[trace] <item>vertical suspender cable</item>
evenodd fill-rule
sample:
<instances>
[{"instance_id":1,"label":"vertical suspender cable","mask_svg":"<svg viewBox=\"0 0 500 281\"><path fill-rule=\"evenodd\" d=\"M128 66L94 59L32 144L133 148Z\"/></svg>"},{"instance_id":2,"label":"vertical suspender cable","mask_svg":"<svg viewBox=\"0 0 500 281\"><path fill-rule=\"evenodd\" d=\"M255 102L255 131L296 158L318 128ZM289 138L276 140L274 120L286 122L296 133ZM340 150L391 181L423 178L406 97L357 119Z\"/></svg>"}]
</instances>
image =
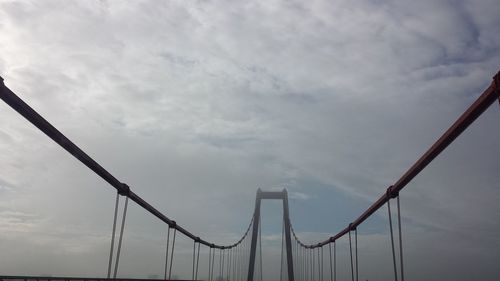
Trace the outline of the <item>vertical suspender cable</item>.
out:
<instances>
[{"instance_id":1,"label":"vertical suspender cable","mask_svg":"<svg viewBox=\"0 0 500 281\"><path fill-rule=\"evenodd\" d=\"M334 242L334 281L338 280L337 279L336 260L336 242Z\"/></svg>"},{"instance_id":2,"label":"vertical suspender cable","mask_svg":"<svg viewBox=\"0 0 500 281\"><path fill-rule=\"evenodd\" d=\"M259 218L259 251L260 269L260 281L263 281L263 266L262 249L262 229L261 218Z\"/></svg>"},{"instance_id":3,"label":"vertical suspender cable","mask_svg":"<svg viewBox=\"0 0 500 281\"><path fill-rule=\"evenodd\" d=\"M242 281L244 280L245 273L244 268L245 265L244 264L245 260L244 255L245 249L244 240L242 240L240 244L239 255L239 279Z\"/></svg>"},{"instance_id":4,"label":"vertical suspender cable","mask_svg":"<svg viewBox=\"0 0 500 281\"><path fill-rule=\"evenodd\" d=\"M321 281L320 266L320 251L319 247L317 248L318 250L317 256L318 260L317 258L318 268L318 280Z\"/></svg>"},{"instance_id":5,"label":"vertical suspender cable","mask_svg":"<svg viewBox=\"0 0 500 281\"><path fill-rule=\"evenodd\" d=\"M305 280L304 275L304 266L303 268L304 262L304 258L302 256L302 247L299 243L299 270L300 268L299 275L299 279L297 280Z\"/></svg>"},{"instance_id":6,"label":"vertical suspender cable","mask_svg":"<svg viewBox=\"0 0 500 281\"><path fill-rule=\"evenodd\" d=\"M351 227L349 227L349 243L350 257L351 273L351 280L354 281L354 272L353 261L352 248L351 231Z\"/></svg>"},{"instance_id":7,"label":"vertical suspender cable","mask_svg":"<svg viewBox=\"0 0 500 281\"><path fill-rule=\"evenodd\" d=\"M296 250L295 243L291 243L291 250L292 260L292 264L294 271L293 270L294 276L293 275L295 281L297 278L296 273L297 275L297 267L296 260L297 262Z\"/></svg>"},{"instance_id":8,"label":"vertical suspender cable","mask_svg":"<svg viewBox=\"0 0 500 281\"><path fill-rule=\"evenodd\" d=\"M247 260L245 263L246 264L246 268L245 272L248 272L249 268L250 256L251 240L250 235L248 239L246 239L247 241L247 250L246 254Z\"/></svg>"},{"instance_id":9,"label":"vertical suspender cable","mask_svg":"<svg viewBox=\"0 0 500 281\"><path fill-rule=\"evenodd\" d=\"M400 265L401 281L404 281L404 276L403 257L403 250L402 239L401 220L400 201L399 195L397 198L397 203L398 219L399 235L399 239L400 257ZM500 103L500 99L499 97L499 101Z\"/></svg>"},{"instance_id":10,"label":"vertical suspender cable","mask_svg":"<svg viewBox=\"0 0 500 281\"><path fill-rule=\"evenodd\" d=\"M227 273L226 271L227 279L230 280L231 280L231 272L232 256L232 252L233 248L229 248L227 252L228 252L227 263Z\"/></svg>"},{"instance_id":11,"label":"vertical suspender cable","mask_svg":"<svg viewBox=\"0 0 500 281\"><path fill-rule=\"evenodd\" d=\"M225 249L221 249L222 253L222 264L221 275L221 279L224 280L224 274L225 266L226 260L225 262L226 251Z\"/></svg>"},{"instance_id":12,"label":"vertical suspender cable","mask_svg":"<svg viewBox=\"0 0 500 281\"><path fill-rule=\"evenodd\" d=\"M298 241L295 242L296 261L296 266L294 268L294 273L296 270L296 280L300 280L300 256L299 252L300 248Z\"/></svg>"},{"instance_id":13,"label":"vertical suspender cable","mask_svg":"<svg viewBox=\"0 0 500 281\"><path fill-rule=\"evenodd\" d=\"M305 247L303 247L303 255L302 253L303 259L303 264L304 270L303 277L306 281L310 278L308 278L308 273L307 268L308 270L308 265L307 252Z\"/></svg>"},{"instance_id":14,"label":"vertical suspender cable","mask_svg":"<svg viewBox=\"0 0 500 281\"><path fill-rule=\"evenodd\" d=\"M313 252L312 248L309 248L308 254L309 262L309 277L311 281L314 281L314 269L312 257L313 257L312 252Z\"/></svg>"},{"instance_id":15,"label":"vertical suspender cable","mask_svg":"<svg viewBox=\"0 0 500 281\"><path fill-rule=\"evenodd\" d=\"M307 280L307 261L306 248L304 247L302 247L302 272L302 279L300 280Z\"/></svg>"},{"instance_id":16,"label":"vertical suspender cable","mask_svg":"<svg viewBox=\"0 0 500 281\"><path fill-rule=\"evenodd\" d=\"M329 249L330 271L330 281L333 281L333 274L332 259L332 249L331 245L332 243L327 244L329 245Z\"/></svg>"},{"instance_id":17,"label":"vertical suspender cable","mask_svg":"<svg viewBox=\"0 0 500 281\"><path fill-rule=\"evenodd\" d=\"M398 280L397 273L396 262L395 251L393 233L392 218L390 206L390 200L388 200L387 203L388 209L388 213L390 230L391 244L392 248L393 262L394 271L395 279L396 281Z\"/></svg>"},{"instance_id":18,"label":"vertical suspender cable","mask_svg":"<svg viewBox=\"0 0 500 281\"><path fill-rule=\"evenodd\" d=\"M300 265L299 258L299 244L296 239L295 242L295 256L294 258L295 264L293 268L293 272L295 273L295 280L300 280L300 268L299 263Z\"/></svg>"},{"instance_id":19,"label":"vertical suspender cable","mask_svg":"<svg viewBox=\"0 0 500 281\"><path fill-rule=\"evenodd\" d=\"M211 260L212 255L211 253L212 249L213 248L209 247L209 256L208 263L209 261L208 268L208 281L211 281L210 277L211 275L211 262L212 258Z\"/></svg>"},{"instance_id":20,"label":"vertical suspender cable","mask_svg":"<svg viewBox=\"0 0 500 281\"><path fill-rule=\"evenodd\" d=\"M316 248L318 249L318 256L317 254L318 258L317 262L318 264L318 280L321 281L322 281L321 276L321 264L320 260L321 262L320 251L320 247Z\"/></svg>"},{"instance_id":21,"label":"vertical suspender cable","mask_svg":"<svg viewBox=\"0 0 500 281\"><path fill-rule=\"evenodd\" d=\"M281 246L280 265L280 281L283 281L283 259L284 241L284 220L283 222L282 230L281 243L282 241Z\"/></svg>"},{"instance_id":22,"label":"vertical suspender cable","mask_svg":"<svg viewBox=\"0 0 500 281\"><path fill-rule=\"evenodd\" d=\"M215 258L215 253L216 249L214 248L213 247L212 254L212 262L211 266L210 281L214 280L213 279L214 270Z\"/></svg>"},{"instance_id":23,"label":"vertical suspender cable","mask_svg":"<svg viewBox=\"0 0 500 281\"><path fill-rule=\"evenodd\" d=\"M318 280L323 281L322 276L322 266L321 251L322 247L318 247Z\"/></svg>"},{"instance_id":24,"label":"vertical suspender cable","mask_svg":"<svg viewBox=\"0 0 500 281\"><path fill-rule=\"evenodd\" d=\"M194 240L193 243L193 248L192 265L192 280L195 280L195 265L196 249L196 240Z\"/></svg>"},{"instance_id":25,"label":"vertical suspender cable","mask_svg":"<svg viewBox=\"0 0 500 281\"><path fill-rule=\"evenodd\" d=\"M193 280L198 280L198 273L199 265L200 249L201 243L198 243L197 255L196 268L195 275L195 279Z\"/></svg>"},{"instance_id":26,"label":"vertical suspender cable","mask_svg":"<svg viewBox=\"0 0 500 281\"><path fill-rule=\"evenodd\" d=\"M321 281L325 280L323 279L324 275L324 262L323 247L321 247Z\"/></svg>"},{"instance_id":27,"label":"vertical suspender cable","mask_svg":"<svg viewBox=\"0 0 500 281\"><path fill-rule=\"evenodd\" d=\"M236 263L235 270L236 280L240 281L238 280L240 280L241 269L240 271L241 263L241 245L240 243L237 247L236 252Z\"/></svg>"},{"instance_id":28,"label":"vertical suspender cable","mask_svg":"<svg viewBox=\"0 0 500 281\"><path fill-rule=\"evenodd\" d=\"M223 272L224 266L223 268L224 260L224 256L223 251L221 248L219 251L219 275L221 278L221 280L224 280L223 276Z\"/></svg>"},{"instance_id":29,"label":"vertical suspender cable","mask_svg":"<svg viewBox=\"0 0 500 281\"><path fill-rule=\"evenodd\" d=\"M305 270L304 272L305 280L309 281L310 280L309 267L309 257L308 250L305 246L303 250L304 251L303 256L304 254L304 266Z\"/></svg>"},{"instance_id":30,"label":"vertical suspender cable","mask_svg":"<svg viewBox=\"0 0 500 281\"><path fill-rule=\"evenodd\" d=\"M306 248L305 252L306 258L306 271L307 275L306 273L307 279L308 281L311 280L310 267L310 255L309 248Z\"/></svg>"},{"instance_id":31,"label":"vertical suspender cable","mask_svg":"<svg viewBox=\"0 0 500 281\"><path fill-rule=\"evenodd\" d=\"M169 243L170 237L170 225L168 225L167 232L167 239L166 250L165 259L164 276L164 280L168 279L167 278L168 266L168 261L169 247L170 241Z\"/></svg>"},{"instance_id":32,"label":"vertical suspender cable","mask_svg":"<svg viewBox=\"0 0 500 281\"><path fill-rule=\"evenodd\" d=\"M297 280L305 280L304 275L304 257L302 255L302 245L299 244L299 269L300 267L299 275L299 279Z\"/></svg>"},{"instance_id":33,"label":"vertical suspender cable","mask_svg":"<svg viewBox=\"0 0 500 281\"><path fill-rule=\"evenodd\" d=\"M172 249L170 258L169 275L169 280L171 280L172 271L173 259L174 252L175 248L176 232L176 230L178 229L174 228L173 236Z\"/></svg>"},{"instance_id":34,"label":"vertical suspender cable","mask_svg":"<svg viewBox=\"0 0 500 281\"><path fill-rule=\"evenodd\" d=\"M117 215L118 211L119 199L119 194L117 191L116 197L114 213L113 225L112 230L111 244L110 251L108 267L107 276L108 280L110 278L112 263L113 256L114 242L116 230Z\"/></svg>"},{"instance_id":35,"label":"vertical suspender cable","mask_svg":"<svg viewBox=\"0 0 500 281\"><path fill-rule=\"evenodd\" d=\"M234 269L235 273L235 280L237 281L241 278L239 276L240 274L240 262L241 264L240 250L241 246L239 245L238 245L235 250L235 265Z\"/></svg>"},{"instance_id":36,"label":"vertical suspender cable","mask_svg":"<svg viewBox=\"0 0 500 281\"><path fill-rule=\"evenodd\" d=\"M311 264L310 265L311 267L309 271L311 272L311 281L314 281L314 253L313 253L314 251L312 247L309 252L309 260Z\"/></svg>"},{"instance_id":37,"label":"vertical suspender cable","mask_svg":"<svg viewBox=\"0 0 500 281\"><path fill-rule=\"evenodd\" d=\"M306 256L306 272L307 280L309 281L311 280L310 265L311 265L310 256L309 248L306 248L305 254Z\"/></svg>"},{"instance_id":38,"label":"vertical suspender cable","mask_svg":"<svg viewBox=\"0 0 500 281\"><path fill-rule=\"evenodd\" d=\"M227 278L228 280L232 280L231 275L232 266L233 258L233 248L230 248L228 251L228 259L227 274Z\"/></svg>"},{"instance_id":39,"label":"vertical suspender cable","mask_svg":"<svg viewBox=\"0 0 500 281\"><path fill-rule=\"evenodd\" d=\"M301 245L299 243L299 248L300 264L300 273L299 278L300 276L299 280L305 280L304 274L304 270L303 266L304 264L303 253L303 249Z\"/></svg>"},{"instance_id":40,"label":"vertical suspender cable","mask_svg":"<svg viewBox=\"0 0 500 281\"><path fill-rule=\"evenodd\" d=\"M241 281L242 277L242 246L243 246L241 241L240 244L238 248L238 266L237 270L238 280L240 280Z\"/></svg>"},{"instance_id":41,"label":"vertical suspender cable","mask_svg":"<svg viewBox=\"0 0 500 281\"><path fill-rule=\"evenodd\" d=\"M311 267L312 277L312 281L315 281L315 259L314 248L311 248L312 265Z\"/></svg>"},{"instance_id":42,"label":"vertical suspender cable","mask_svg":"<svg viewBox=\"0 0 500 281\"><path fill-rule=\"evenodd\" d=\"M115 266L113 278L116 278L117 273L118 269L120 255L122 242L123 235L126 217L128 202L128 195L125 200L125 204L123 214L121 227L117 252Z\"/></svg>"},{"instance_id":43,"label":"vertical suspender cable","mask_svg":"<svg viewBox=\"0 0 500 281\"><path fill-rule=\"evenodd\" d=\"M356 272L356 281L359 281L359 277L358 274L359 276L358 265L358 251L357 234L357 229L358 228L354 229L355 237L355 256Z\"/></svg>"},{"instance_id":44,"label":"vertical suspender cable","mask_svg":"<svg viewBox=\"0 0 500 281\"><path fill-rule=\"evenodd\" d=\"M315 252L314 254L315 251L313 250L314 257L315 259L315 262L317 257L318 271L317 270L318 274L318 281L320 281L319 270L319 252L319 248L314 248L317 249L318 249L317 255ZM316 270L316 268L313 269Z\"/></svg>"},{"instance_id":45,"label":"vertical suspender cable","mask_svg":"<svg viewBox=\"0 0 500 281\"><path fill-rule=\"evenodd\" d=\"M233 247L232 250L232 270L231 274L232 278L231 279L232 281L236 280L236 262L237 258L236 253L237 255L236 248L237 247Z\"/></svg>"}]
</instances>

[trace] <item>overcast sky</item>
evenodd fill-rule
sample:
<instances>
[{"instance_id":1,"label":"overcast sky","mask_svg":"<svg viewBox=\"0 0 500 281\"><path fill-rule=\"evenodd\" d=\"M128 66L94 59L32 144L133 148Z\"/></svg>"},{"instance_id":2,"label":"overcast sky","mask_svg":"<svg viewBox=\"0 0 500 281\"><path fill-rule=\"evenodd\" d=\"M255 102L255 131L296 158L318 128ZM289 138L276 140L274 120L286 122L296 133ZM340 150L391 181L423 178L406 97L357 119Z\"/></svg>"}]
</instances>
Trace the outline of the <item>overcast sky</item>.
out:
<instances>
[{"instance_id":1,"label":"overcast sky","mask_svg":"<svg viewBox=\"0 0 500 281\"><path fill-rule=\"evenodd\" d=\"M300 238L311 243L338 232L372 203L412 165L490 83L500 64L500 6L496 0L451 1L443 0L403 1L370 0L352 1L322 1L0 1L0 72L5 84L115 176L151 204L195 234L216 243L229 244L237 240L249 223L257 189L289 189L292 222ZM0 106L0 275L106 276L115 191L1 101ZM407 280L497 280L500 273L500 184L500 106L496 103L401 193L404 250ZM163 276L165 226L131 202L127 219L119 276L134 277ZM392 272L386 211L385 207L359 228L360 280L389 280ZM264 279L271 280L278 276L282 205L267 201L263 206ZM191 243L180 238L179 255L174 266L174 275L189 277ZM339 240L340 276L348 280L347 243Z\"/></svg>"}]
</instances>

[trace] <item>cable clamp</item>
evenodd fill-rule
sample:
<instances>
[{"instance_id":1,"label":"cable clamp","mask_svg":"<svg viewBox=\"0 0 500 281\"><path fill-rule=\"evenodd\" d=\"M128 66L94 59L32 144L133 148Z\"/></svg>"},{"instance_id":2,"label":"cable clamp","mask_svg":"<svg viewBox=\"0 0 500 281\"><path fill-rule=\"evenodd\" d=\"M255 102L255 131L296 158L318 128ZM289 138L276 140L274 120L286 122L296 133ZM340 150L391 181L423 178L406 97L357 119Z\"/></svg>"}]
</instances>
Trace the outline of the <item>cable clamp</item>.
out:
<instances>
[{"instance_id":1,"label":"cable clamp","mask_svg":"<svg viewBox=\"0 0 500 281\"><path fill-rule=\"evenodd\" d=\"M399 192L393 189L393 186L392 185L387 188L386 194L389 199L391 199L395 198L399 196Z\"/></svg>"},{"instance_id":2,"label":"cable clamp","mask_svg":"<svg viewBox=\"0 0 500 281\"><path fill-rule=\"evenodd\" d=\"M355 231L356 229L355 225L354 227L353 224L354 223L350 223L348 227L349 229L349 231Z\"/></svg>"},{"instance_id":3,"label":"cable clamp","mask_svg":"<svg viewBox=\"0 0 500 281\"><path fill-rule=\"evenodd\" d=\"M123 183L121 185L122 189L118 190L118 193L123 196L129 197L130 192L130 188L127 184Z\"/></svg>"},{"instance_id":4,"label":"cable clamp","mask_svg":"<svg viewBox=\"0 0 500 281\"><path fill-rule=\"evenodd\" d=\"M171 228L176 228L177 224L176 225L176 221L171 221L171 225L170 223L169 226Z\"/></svg>"}]
</instances>

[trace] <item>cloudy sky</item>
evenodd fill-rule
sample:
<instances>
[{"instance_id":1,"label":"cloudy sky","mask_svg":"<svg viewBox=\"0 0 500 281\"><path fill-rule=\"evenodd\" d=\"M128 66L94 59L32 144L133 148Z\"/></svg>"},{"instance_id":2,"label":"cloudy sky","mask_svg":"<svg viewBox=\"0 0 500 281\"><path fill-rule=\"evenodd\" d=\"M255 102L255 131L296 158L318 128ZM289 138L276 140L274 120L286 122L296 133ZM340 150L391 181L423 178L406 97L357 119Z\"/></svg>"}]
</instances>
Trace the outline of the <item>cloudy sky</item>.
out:
<instances>
[{"instance_id":1,"label":"cloudy sky","mask_svg":"<svg viewBox=\"0 0 500 281\"><path fill-rule=\"evenodd\" d=\"M289 189L291 219L300 237L308 243L336 233L354 219L403 174L490 83L500 64L500 6L495 0L434 0L412 1L372 0L254 1L0 1L0 72L5 84L115 176L165 214L201 237L225 245L237 240L249 223L257 189ZM0 110L0 275L105 276L115 191L2 102ZM401 193L406 274L408 280L498 280L500 256L500 173L500 107L496 103ZM119 275L130 277L163 276L165 226L135 205L130 203ZM391 277L391 256L387 226L387 212L385 207L359 228L360 280L386 280ZM282 209L277 201L263 204L264 278L270 280L279 274L274 265L279 258ZM190 244L179 237L179 255L173 274L188 277ZM347 245L341 238L339 249L341 278L348 278Z\"/></svg>"}]
</instances>

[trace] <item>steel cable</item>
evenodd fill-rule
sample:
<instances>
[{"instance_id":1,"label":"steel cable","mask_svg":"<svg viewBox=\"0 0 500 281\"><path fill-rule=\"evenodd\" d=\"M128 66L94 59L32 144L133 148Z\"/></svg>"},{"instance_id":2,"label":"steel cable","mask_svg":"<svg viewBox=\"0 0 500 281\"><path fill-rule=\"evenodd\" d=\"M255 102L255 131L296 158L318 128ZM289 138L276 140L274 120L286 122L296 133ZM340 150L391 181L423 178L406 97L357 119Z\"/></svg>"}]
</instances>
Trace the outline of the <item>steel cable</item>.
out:
<instances>
[{"instance_id":1,"label":"steel cable","mask_svg":"<svg viewBox=\"0 0 500 281\"><path fill-rule=\"evenodd\" d=\"M390 202L388 199L387 203L388 209L388 214L390 230L391 246L392 250L393 262L394 271L395 281L399 280L398 279L396 261L395 250L393 233L392 218L390 206Z\"/></svg>"},{"instance_id":2,"label":"steel cable","mask_svg":"<svg viewBox=\"0 0 500 281\"><path fill-rule=\"evenodd\" d=\"M358 228L354 229L355 235L355 256L356 272L356 281L359 281L359 277L358 262L358 250L357 233L357 229Z\"/></svg>"},{"instance_id":3,"label":"steel cable","mask_svg":"<svg viewBox=\"0 0 500 281\"><path fill-rule=\"evenodd\" d=\"M349 239L349 243L350 257L351 273L351 280L354 281L354 272L353 261L352 248L351 233L351 229L349 229L349 234L348 232Z\"/></svg>"},{"instance_id":4,"label":"steel cable","mask_svg":"<svg viewBox=\"0 0 500 281\"><path fill-rule=\"evenodd\" d=\"M332 243L327 244L329 245L329 249L330 271L330 281L333 281L334 280L333 277L332 259L332 249L331 245Z\"/></svg>"},{"instance_id":5,"label":"steel cable","mask_svg":"<svg viewBox=\"0 0 500 281\"><path fill-rule=\"evenodd\" d=\"M403 248L402 239L401 220L400 202L400 198L398 194L397 201L397 207L398 217L399 237L400 261L400 265L401 281L404 281L404 275L403 256ZM499 97L499 101L500 103L500 99Z\"/></svg>"},{"instance_id":6,"label":"steel cable","mask_svg":"<svg viewBox=\"0 0 500 281\"><path fill-rule=\"evenodd\" d=\"M167 237L166 250L165 259L164 276L164 280L168 279L167 278L168 268L168 255L169 251L170 237L170 225L168 225L167 232Z\"/></svg>"},{"instance_id":7,"label":"steel cable","mask_svg":"<svg viewBox=\"0 0 500 281\"><path fill-rule=\"evenodd\" d=\"M195 280L195 264L196 248L196 239L193 243L193 248L192 265L192 280Z\"/></svg>"},{"instance_id":8,"label":"steel cable","mask_svg":"<svg viewBox=\"0 0 500 281\"><path fill-rule=\"evenodd\" d=\"M259 219L259 250L260 268L260 281L263 281L263 266L262 249L262 228L261 219Z\"/></svg>"},{"instance_id":9,"label":"steel cable","mask_svg":"<svg viewBox=\"0 0 500 281\"><path fill-rule=\"evenodd\" d=\"M118 211L119 199L119 194L117 191L116 198L114 211L114 215L112 231L111 243L109 259L108 265L107 278L109 279L110 277L112 264L113 254L114 244L116 229L117 215Z\"/></svg>"},{"instance_id":10,"label":"steel cable","mask_svg":"<svg viewBox=\"0 0 500 281\"><path fill-rule=\"evenodd\" d=\"M210 246L209 251L209 256L208 263L209 261L208 268L208 281L212 280L210 279L211 273L210 274L211 270L210 271L211 267L211 255L212 257L211 253L212 249Z\"/></svg>"},{"instance_id":11,"label":"steel cable","mask_svg":"<svg viewBox=\"0 0 500 281\"><path fill-rule=\"evenodd\" d=\"M172 271L173 259L174 252L175 246L176 234L177 230L178 229L174 228L173 236L172 249L170 257L169 275L169 280L171 280Z\"/></svg>"},{"instance_id":12,"label":"steel cable","mask_svg":"<svg viewBox=\"0 0 500 281\"><path fill-rule=\"evenodd\" d=\"M195 275L195 279L193 280L198 280L198 275L199 265L200 249L201 243L198 243L197 256L196 268Z\"/></svg>"},{"instance_id":13,"label":"steel cable","mask_svg":"<svg viewBox=\"0 0 500 281\"><path fill-rule=\"evenodd\" d=\"M124 210L123 212L122 221L119 239L119 243L118 243L116 259L114 273L113 278L116 278L118 270L119 261L122 243L123 234L125 225L127 211L128 203L128 197L126 197L125 202Z\"/></svg>"},{"instance_id":14,"label":"steel cable","mask_svg":"<svg viewBox=\"0 0 500 281\"><path fill-rule=\"evenodd\" d=\"M282 230L281 241L281 247L280 264L280 281L283 281L283 259L284 241L284 220L283 222Z\"/></svg>"}]
</instances>

